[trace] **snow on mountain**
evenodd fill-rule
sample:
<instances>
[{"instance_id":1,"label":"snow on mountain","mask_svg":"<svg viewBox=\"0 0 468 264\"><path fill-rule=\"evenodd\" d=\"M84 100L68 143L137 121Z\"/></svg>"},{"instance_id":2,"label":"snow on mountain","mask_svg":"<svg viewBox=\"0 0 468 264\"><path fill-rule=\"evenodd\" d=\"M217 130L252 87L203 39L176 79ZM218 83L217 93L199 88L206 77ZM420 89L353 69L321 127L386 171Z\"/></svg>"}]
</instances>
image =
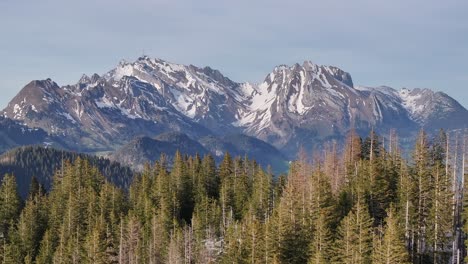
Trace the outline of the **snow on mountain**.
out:
<instances>
[{"instance_id":1,"label":"snow on mountain","mask_svg":"<svg viewBox=\"0 0 468 264\"><path fill-rule=\"evenodd\" d=\"M446 94L425 89L404 89L398 90L388 87L371 87L355 86L350 74L336 67L319 65L308 61L290 66L279 65L258 84L234 82L212 68L178 64L144 56L133 62L122 61L117 67L102 75L82 76L76 84L60 87L50 79L30 82L3 110L2 115L34 127L39 127L54 135L59 135L78 146L84 146L88 149L114 149L139 136L152 136L171 131L179 131L195 138L210 135L223 135L235 133L244 133L267 142L291 155L301 146L313 148L318 142L341 137L352 127L364 133L373 127L385 133L391 128L397 128L402 133L410 133L419 127L436 128L440 127L453 128L463 126L468 120L467 110Z\"/></svg>"},{"instance_id":2,"label":"snow on mountain","mask_svg":"<svg viewBox=\"0 0 468 264\"><path fill-rule=\"evenodd\" d=\"M52 134L62 136L82 150L108 150L125 143L130 139L137 136L151 136L170 131L184 131L188 134L195 136L205 135L211 133L205 128L197 124L175 109L151 84L141 81L133 76L123 76L118 79L110 81L96 76L92 78L83 78L75 85L60 87L54 82L49 79L45 81L34 81L29 84L14 98L3 112L4 116L21 121L29 125L41 128Z\"/></svg>"},{"instance_id":3,"label":"snow on mountain","mask_svg":"<svg viewBox=\"0 0 468 264\"><path fill-rule=\"evenodd\" d=\"M341 135L351 127L366 129L383 124L391 126L411 122L399 99L394 97L395 92L390 92L384 89L366 89L358 87L355 88L350 74L335 67L317 65L307 60L302 65L296 64L292 66L281 65L275 68L265 79L262 83L253 87L253 93L247 101L249 111L238 120L234 125L242 127L247 134L255 136L289 152L295 150L306 141L312 142L311 138L322 140L328 137Z\"/></svg>"},{"instance_id":4,"label":"snow on mountain","mask_svg":"<svg viewBox=\"0 0 468 264\"><path fill-rule=\"evenodd\" d=\"M124 76L130 76L134 77L140 81L150 85L181 113L213 130L221 129L218 126L219 121L224 121L220 124L236 121L236 114L244 108L245 91L240 84L236 83L225 77L218 71L208 67L202 68L191 65L187 66L168 62L158 59L153 59L145 56L132 63L122 62L113 70L104 75L104 79L109 82L118 83Z\"/></svg>"},{"instance_id":5,"label":"snow on mountain","mask_svg":"<svg viewBox=\"0 0 468 264\"><path fill-rule=\"evenodd\" d=\"M423 92L422 93L420 89L413 90L409 90L405 88L403 88L398 93L401 99L403 104L408 110L410 114L414 117L416 117L421 114L421 113L424 109L424 102L420 100L424 100ZM427 93L431 94L431 91L427 90L425 91L426 95Z\"/></svg>"}]
</instances>

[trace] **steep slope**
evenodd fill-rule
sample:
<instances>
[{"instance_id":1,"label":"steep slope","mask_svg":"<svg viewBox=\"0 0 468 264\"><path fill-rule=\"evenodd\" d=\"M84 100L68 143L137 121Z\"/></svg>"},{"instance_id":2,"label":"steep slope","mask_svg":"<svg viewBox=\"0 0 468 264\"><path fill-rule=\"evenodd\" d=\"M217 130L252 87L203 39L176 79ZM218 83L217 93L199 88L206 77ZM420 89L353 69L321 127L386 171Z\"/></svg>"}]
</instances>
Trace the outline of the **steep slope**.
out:
<instances>
[{"instance_id":1,"label":"steep slope","mask_svg":"<svg viewBox=\"0 0 468 264\"><path fill-rule=\"evenodd\" d=\"M451 129L466 128L468 121L468 111L454 99L442 92L437 92L427 89L415 89L411 90L405 89L401 89L399 93L402 100L403 104L408 110L413 119L424 128L431 130L441 128Z\"/></svg>"},{"instance_id":2,"label":"steep slope","mask_svg":"<svg viewBox=\"0 0 468 264\"><path fill-rule=\"evenodd\" d=\"M263 83L256 87L250 102L250 111L237 124L245 129L248 134L259 138L271 143L291 155L301 146L312 148L317 143L335 137L341 137L352 127L358 130L369 130L374 127L384 130L391 128L412 128L416 126L398 97L384 89L358 89L354 87L353 82L349 74L337 68L328 66L320 66L306 61L302 65L296 64L290 67L284 66L276 67L272 73L267 76Z\"/></svg>"},{"instance_id":3,"label":"steep slope","mask_svg":"<svg viewBox=\"0 0 468 264\"><path fill-rule=\"evenodd\" d=\"M211 133L207 129L197 124L177 111L174 107L165 100L154 87L131 76L125 76L118 81L111 83L102 78L95 77L96 82L91 83L87 78L83 77L78 85L61 87L49 79L44 81L34 81L27 85L9 104L3 112L4 116L19 120L33 127L39 127L56 136L62 138L70 143L70 147L77 150L86 151L111 150L118 146L125 144L128 140L137 136L151 136L170 131L184 131L194 136L201 136Z\"/></svg>"},{"instance_id":4,"label":"steep slope","mask_svg":"<svg viewBox=\"0 0 468 264\"><path fill-rule=\"evenodd\" d=\"M90 77L83 75L77 84L60 87L50 79L31 82L13 99L0 115L16 120L29 126L41 128L48 133L65 141L71 149L90 152L115 150L137 137L154 137L162 133L175 132L184 133L196 141L207 136L222 137L234 134L245 134L269 143L286 154L289 159L294 158L300 146L310 149L319 148L324 141L341 138L352 128L365 135L373 128L380 133L387 133L392 128L396 128L402 137L411 137L421 127L431 130L442 128L451 129L464 128L468 121L468 111L446 94L425 89L399 90L388 87L369 87L355 86L350 74L336 67L316 65L309 61L291 66L279 65L260 84L240 83L231 80L212 68L181 65L143 56L132 62L123 62L102 76L95 74ZM226 142L217 142L222 145Z\"/></svg>"},{"instance_id":5,"label":"steep slope","mask_svg":"<svg viewBox=\"0 0 468 264\"><path fill-rule=\"evenodd\" d=\"M132 76L141 81L153 86L155 90L161 94L168 103L172 105L181 113L200 124L216 132L226 128L226 126L233 128L229 124L237 120L236 116L239 110L245 108L245 103L246 99L241 85L232 81L220 73L220 72L209 67L200 68L192 65L186 66L144 56L132 63L122 62L114 69L103 76L109 82L119 86L118 81L127 76Z\"/></svg>"}]
</instances>

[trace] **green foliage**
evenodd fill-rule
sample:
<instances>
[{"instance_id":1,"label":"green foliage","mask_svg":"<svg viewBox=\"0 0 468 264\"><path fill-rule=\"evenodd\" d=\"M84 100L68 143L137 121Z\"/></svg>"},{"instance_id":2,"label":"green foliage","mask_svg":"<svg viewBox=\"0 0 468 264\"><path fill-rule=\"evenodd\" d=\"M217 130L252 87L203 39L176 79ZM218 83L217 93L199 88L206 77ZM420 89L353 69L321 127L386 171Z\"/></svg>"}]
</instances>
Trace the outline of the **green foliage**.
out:
<instances>
[{"instance_id":1,"label":"green foliage","mask_svg":"<svg viewBox=\"0 0 468 264\"><path fill-rule=\"evenodd\" d=\"M16 178L12 175L5 175L1 183L0 190L0 236L4 237L4 238L8 237L9 231L12 226L12 222L14 222L18 217L20 213L21 207L21 200L17 191Z\"/></svg>"},{"instance_id":2,"label":"green foliage","mask_svg":"<svg viewBox=\"0 0 468 264\"><path fill-rule=\"evenodd\" d=\"M88 160L89 164L98 168L100 172L104 176L115 185L121 188L127 189L132 181L133 173L130 168L122 166L120 164L101 157L93 156L51 148L47 148L35 146L27 146L14 149L0 156L0 178L5 174L15 174L18 185L18 191L22 198L27 198L30 185L34 177L47 191L51 189L54 175L57 170L61 170L65 161L73 162L78 158Z\"/></svg>"},{"instance_id":3,"label":"green foliage","mask_svg":"<svg viewBox=\"0 0 468 264\"><path fill-rule=\"evenodd\" d=\"M146 165L141 173L123 177L134 180L127 185L109 179L102 170L101 163L79 156L69 160L39 149L19 158L21 164L45 164L60 161L56 171L47 176L28 175L29 194L23 203L17 191L16 177L4 175L0 189L0 262L5 263L289 263L447 263L451 255L451 246L454 239L454 213L463 211L464 232L468 232L467 215L467 195L453 189L456 169L452 169L448 162L447 137L442 131L431 143L422 131L413 152L412 160L405 160L396 148L388 152L383 146L383 139L373 133L363 141L352 131L341 159L337 151L325 152L323 161L319 156L311 163L305 154L301 153L297 161L292 162L288 175L274 176L246 157L232 157L227 153L218 168L212 156L197 156L189 157L177 152L171 165L166 164L168 159L164 154L154 165ZM41 180L43 176L53 180L53 184L44 189ZM466 200L454 206L454 200L462 197ZM45 161L37 163L41 154Z\"/></svg>"},{"instance_id":4,"label":"green foliage","mask_svg":"<svg viewBox=\"0 0 468 264\"><path fill-rule=\"evenodd\" d=\"M368 207L363 201L362 195L358 195L358 200L351 211L342 221L338 229L338 238L335 242L336 255L334 257L334 262L341 263L350 263L354 264L363 263L371 263L372 245L372 220L369 214Z\"/></svg>"},{"instance_id":5,"label":"green foliage","mask_svg":"<svg viewBox=\"0 0 468 264\"><path fill-rule=\"evenodd\" d=\"M388 214L386 221L387 222L384 230L383 231L383 235L379 232L377 232L373 247L374 248L373 257L373 262L371 263L377 264L398 263L402 264L409 263L409 256L407 251L405 247L404 237L396 214L394 208L390 208Z\"/></svg>"}]
</instances>

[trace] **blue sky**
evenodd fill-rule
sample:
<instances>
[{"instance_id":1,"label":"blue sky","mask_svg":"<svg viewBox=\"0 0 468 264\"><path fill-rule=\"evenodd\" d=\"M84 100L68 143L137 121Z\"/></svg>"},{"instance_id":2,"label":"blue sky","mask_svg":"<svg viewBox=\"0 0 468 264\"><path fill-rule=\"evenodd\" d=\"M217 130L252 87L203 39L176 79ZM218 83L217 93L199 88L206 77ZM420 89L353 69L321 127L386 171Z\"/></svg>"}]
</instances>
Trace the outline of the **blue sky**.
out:
<instances>
[{"instance_id":1,"label":"blue sky","mask_svg":"<svg viewBox=\"0 0 468 264\"><path fill-rule=\"evenodd\" d=\"M11 98L26 84L33 79L51 78L61 85L76 83L82 74L105 73L124 59L132 61L143 53L175 62L216 68L235 81L259 82L278 64L290 64L310 60L316 63L337 66L351 73L355 84L372 86L386 85L398 88L405 87L412 88L421 87L444 91L468 107L468 7L468 1L403 0L381 1L377 0L329 1L294 0L282 1L270 0L230 1L210 0L188 1L166 0L85 0L75 1L53 0L0 0L0 108L4 107Z\"/></svg>"}]
</instances>

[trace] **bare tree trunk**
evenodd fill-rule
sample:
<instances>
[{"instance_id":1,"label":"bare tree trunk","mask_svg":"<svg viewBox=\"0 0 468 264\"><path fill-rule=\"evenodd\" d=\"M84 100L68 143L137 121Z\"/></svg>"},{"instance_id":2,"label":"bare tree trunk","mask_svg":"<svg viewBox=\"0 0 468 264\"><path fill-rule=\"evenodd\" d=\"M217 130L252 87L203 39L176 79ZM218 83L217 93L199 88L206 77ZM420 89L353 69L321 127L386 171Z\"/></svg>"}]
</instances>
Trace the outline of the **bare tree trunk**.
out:
<instances>
[{"instance_id":1,"label":"bare tree trunk","mask_svg":"<svg viewBox=\"0 0 468 264\"><path fill-rule=\"evenodd\" d=\"M457 174L458 152L459 148L458 141L458 135L455 135L455 148L454 150L455 154L453 162L453 166L452 185L453 198L452 199L453 205L452 209L453 223L453 235L454 233L453 239L454 239L453 243L452 258L454 262L455 263L457 256L458 243L457 230L457 206L458 201L457 196Z\"/></svg>"}]
</instances>

